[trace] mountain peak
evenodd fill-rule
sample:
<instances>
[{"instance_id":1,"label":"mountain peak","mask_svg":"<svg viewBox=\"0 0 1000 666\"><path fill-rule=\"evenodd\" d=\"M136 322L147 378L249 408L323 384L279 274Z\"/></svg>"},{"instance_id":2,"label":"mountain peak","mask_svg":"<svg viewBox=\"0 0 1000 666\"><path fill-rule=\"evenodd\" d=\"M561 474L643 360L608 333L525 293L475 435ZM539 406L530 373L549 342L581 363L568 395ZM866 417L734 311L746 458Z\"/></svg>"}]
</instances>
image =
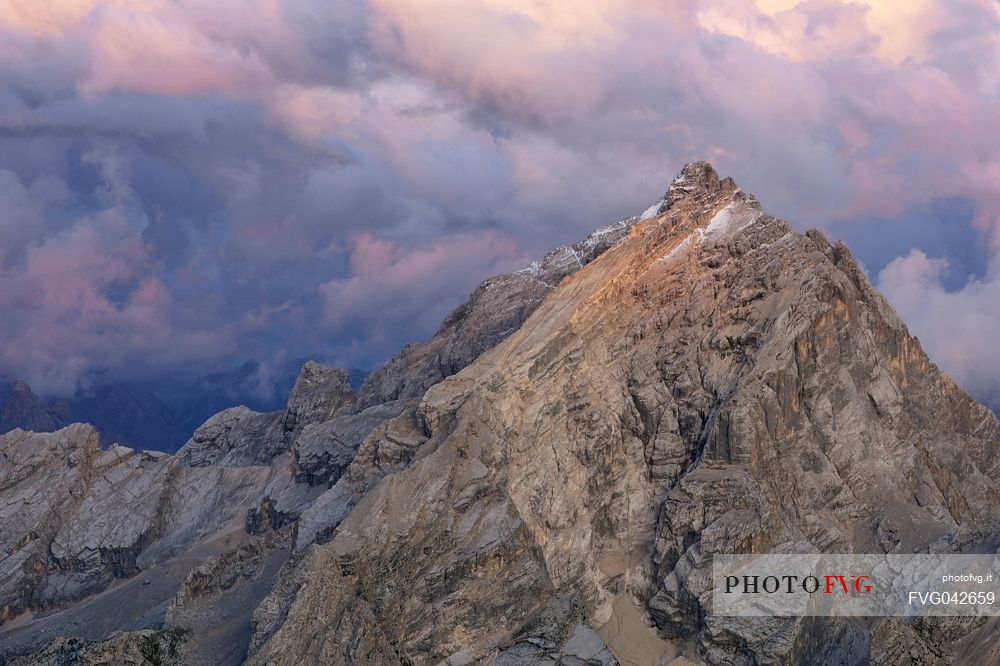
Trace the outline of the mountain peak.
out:
<instances>
[{"instance_id":1,"label":"mountain peak","mask_svg":"<svg viewBox=\"0 0 1000 666\"><path fill-rule=\"evenodd\" d=\"M706 161L697 161L686 164L669 186L664 198L668 209L679 200L693 196L699 198L712 197L724 192L734 192L739 189L730 177L722 178L712 165Z\"/></svg>"},{"instance_id":2,"label":"mountain peak","mask_svg":"<svg viewBox=\"0 0 1000 666\"><path fill-rule=\"evenodd\" d=\"M28 384L24 380L18 379L13 383L10 389L10 394L30 395L34 395L32 390Z\"/></svg>"},{"instance_id":3,"label":"mountain peak","mask_svg":"<svg viewBox=\"0 0 1000 666\"><path fill-rule=\"evenodd\" d=\"M673 183L686 182L710 184L714 183L717 184L721 179L717 171L710 162L702 160L697 160L686 164L674 179Z\"/></svg>"},{"instance_id":4,"label":"mountain peak","mask_svg":"<svg viewBox=\"0 0 1000 666\"><path fill-rule=\"evenodd\" d=\"M17 379L9 388L5 396L0 393L0 434L16 428L21 428L25 430L50 432L57 430L69 423L69 416L64 404L50 405L37 396L25 381Z\"/></svg>"},{"instance_id":5,"label":"mountain peak","mask_svg":"<svg viewBox=\"0 0 1000 666\"><path fill-rule=\"evenodd\" d=\"M672 208L679 201L690 198L699 204L720 194L737 192L739 188L731 177L722 178L713 166L708 161L694 161L685 165L669 185L664 195L639 216L641 221L661 215Z\"/></svg>"},{"instance_id":6,"label":"mountain peak","mask_svg":"<svg viewBox=\"0 0 1000 666\"><path fill-rule=\"evenodd\" d=\"M700 161L687 164L673 180L664 196L641 216L635 233L643 239L644 252L663 253L664 259L686 254L687 250L706 244L713 244L741 233L748 228L759 226L759 230L752 233L765 233L776 238L790 231L788 224L765 213L756 197L744 191L729 177L721 177L709 162Z\"/></svg>"},{"instance_id":7,"label":"mountain peak","mask_svg":"<svg viewBox=\"0 0 1000 666\"><path fill-rule=\"evenodd\" d=\"M188 661L218 663L238 650L250 664L349 663L662 663L673 656L706 663L868 663L897 663L896 650L925 645L924 634L895 619L855 625L832 618L734 618L710 613L713 556L725 553L943 553L993 550L999 533L1000 423L940 373L841 245L833 246L817 232L799 234L703 161L683 168L649 218L630 217L551 253L527 269L488 280L425 342L411 345L369 378L356 398L341 371L306 363L283 411L263 415L238 406L208 419L176 457L98 449L92 431L69 430L58 436L0 435L0 458L13 463L0 481L0 543L15 544L13 566L0 593L0 621L30 610L61 610L0 633L0 659L41 648L54 633L76 635L108 597L80 598L121 579L116 598L128 604L90 637L149 645L150 634L107 633L171 604L162 636L176 636ZM991 645L993 625L939 625L964 646ZM206 561L228 539L243 522L239 546ZM945 644L934 642L915 654L940 655ZM202 564L184 580L187 561ZM830 637L816 653L814 637Z\"/></svg>"}]
</instances>

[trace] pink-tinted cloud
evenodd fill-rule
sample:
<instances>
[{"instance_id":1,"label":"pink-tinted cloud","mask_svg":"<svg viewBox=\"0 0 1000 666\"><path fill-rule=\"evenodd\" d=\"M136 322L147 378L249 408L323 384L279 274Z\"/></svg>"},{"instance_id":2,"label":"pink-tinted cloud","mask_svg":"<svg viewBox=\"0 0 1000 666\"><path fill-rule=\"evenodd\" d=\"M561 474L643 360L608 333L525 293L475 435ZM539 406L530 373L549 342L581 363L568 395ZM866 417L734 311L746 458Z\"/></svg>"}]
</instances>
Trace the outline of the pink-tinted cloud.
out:
<instances>
[{"instance_id":1,"label":"pink-tinted cloud","mask_svg":"<svg viewBox=\"0 0 1000 666\"><path fill-rule=\"evenodd\" d=\"M844 3L837 0L815 0L793 3L773 12L766 11L758 5L737 0L720 0L704 4L697 13L697 21L703 28L751 43L770 53L795 62L821 62L839 58L875 54L880 44L880 37L871 31L869 24L871 7L860 3Z\"/></svg>"},{"instance_id":2,"label":"pink-tinted cloud","mask_svg":"<svg viewBox=\"0 0 1000 666\"><path fill-rule=\"evenodd\" d=\"M466 293L476 286L476 275L502 273L522 265L529 260L511 240L502 238L493 233L461 234L441 237L425 247L411 249L364 232L355 238L350 256L351 277L334 279L320 286L319 290L323 300L324 325L330 330L351 336L359 349L378 348L400 331L408 333L411 339L419 339L432 333L448 311L459 304L456 300L441 298L457 285ZM355 330L366 331L364 336L356 336Z\"/></svg>"},{"instance_id":3,"label":"pink-tinted cloud","mask_svg":"<svg viewBox=\"0 0 1000 666\"><path fill-rule=\"evenodd\" d=\"M167 95L187 95L205 93L235 94L244 92L266 81L269 72L254 52L242 53L233 45L214 40L191 25L166 12L141 12L123 7L102 9L93 15L88 54L91 64L89 76L80 83L82 93L92 96L110 91L131 91Z\"/></svg>"},{"instance_id":4,"label":"pink-tinted cloud","mask_svg":"<svg viewBox=\"0 0 1000 666\"><path fill-rule=\"evenodd\" d=\"M958 22L953 7L934 0L858 0L851 2L836 0L759 0L755 3L719 0L702 4L697 14L702 26L755 44L768 51L795 61L819 61L848 56L871 55L895 65L907 62L923 62L931 56L933 49L932 41L935 34L955 27ZM977 3L980 9L988 9L987 3Z\"/></svg>"},{"instance_id":5,"label":"pink-tinted cloud","mask_svg":"<svg viewBox=\"0 0 1000 666\"><path fill-rule=\"evenodd\" d=\"M70 27L79 23L101 4L94 0L52 0L48 2L33 2L29 0L0 0L0 23L41 36L49 36L64 32Z\"/></svg>"},{"instance_id":6,"label":"pink-tinted cloud","mask_svg":"<svg viewBox=\"0 0 1000 666\"><path fill-rule=\"evenodd\" d=\"M29 379L42 391L67 392L96 365L113 367L139 360L161 368L187 360L221 353L225 331L175 331L169 319L173 302L165 285L151 273L151 261L146 246L119 211L111 208L97 215L80 220L71 227L28 247L21 265L0 272L0 308L6 313L0 328L4 342L0 354L0 365Z\"/></svg>"},{"instance_id":7,"label":"pink-tinted cloud","mask_svg":"<svg viewBox=\"0 0 1000 666\"><path fill-rule=\"evenodd\" d=\"M34 373L54 385L98 368L132 369L227 354L293 355L323 348L361 366L374 364L404 341L433 331L439 317L481 279L645 207L684 161L706 157L762 198L768 208L804 226L834 227L843 220L899 219L942 201L961 201L990 254L1000 256L1000 14L989 0L756 0L583 0L579 2L408 0L218 0L59 0L47 3L0 0L0 259L0 300L19 315L0 326L1 347L0 373ZM932 314L908 301L906 285L940 285L915 254L905 254L882 281L919 328ZM931 301L945 311L974 301L987 311L990 279L982 275L959 296L943 291ZM960 380L982 385L958 359L945 366Z\"/></svg>"}]
</instances>

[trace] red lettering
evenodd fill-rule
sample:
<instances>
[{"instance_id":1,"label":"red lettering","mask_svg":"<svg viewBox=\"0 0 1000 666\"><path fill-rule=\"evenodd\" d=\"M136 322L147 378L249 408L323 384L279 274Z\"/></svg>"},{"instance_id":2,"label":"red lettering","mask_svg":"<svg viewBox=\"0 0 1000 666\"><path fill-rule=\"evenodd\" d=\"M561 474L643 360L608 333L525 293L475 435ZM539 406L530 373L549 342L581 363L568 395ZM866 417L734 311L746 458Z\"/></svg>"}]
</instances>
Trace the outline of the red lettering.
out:
<instances>
[{"instance_id":1,"label":"red lettering","mask_svg":"<svg viewBox=\"0 0 1000 666\"><path fill-rule=\"evenodd\" d=\"M835 576L831 575L825 575L825 587L824 594L833 594L836 584L839 583L839 586L846 595L849 591L849 587L844 575L839 575Z\"/></svg>"}]
</instances>

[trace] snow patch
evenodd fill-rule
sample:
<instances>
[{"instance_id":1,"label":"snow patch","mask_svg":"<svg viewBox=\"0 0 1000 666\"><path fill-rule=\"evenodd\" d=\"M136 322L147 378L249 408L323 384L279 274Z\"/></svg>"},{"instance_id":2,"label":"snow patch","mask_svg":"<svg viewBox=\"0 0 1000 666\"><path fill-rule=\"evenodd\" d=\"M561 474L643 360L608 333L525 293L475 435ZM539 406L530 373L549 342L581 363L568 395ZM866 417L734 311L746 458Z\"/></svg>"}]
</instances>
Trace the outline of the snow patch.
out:
<instances>
[{"instance_id":1,"label":"snow patch","mask_svg":"<svg viewBox=\"0 0 1000 666\"><path fill-rule=\"evenodd\" d=\"M763 214L759 209L737 202L732 202L716 214L706 226L696 228L686 237L666 254L659 258L658 262L667 262L694 244L700 244L704 239L733 234L755 222Z\"/></svg>"},{"instance_id":2,"label":"snow patch","mask_svg":"<svg viewBox=\"0 0 1000 666\"><path fill-rule=\"evenodd\" d=\"M733 233L750 225L760 217L762 211L734 202L728 205L716 214L704 230L705 236L726 235Z\"/></svg>"},{"instance_id":3,"label":"snow patch","mask_svg":"<svg viewBox=\"0 0 1000 666\"><path fill-rule=\"evenodd\" d=\"M638 220L633 216L632 218L627 218L618 222L600 227L584 239L581 243L585 249L591 249L597 246L606 236L628 228Z\"/></svg>"},{"instance_id":4,"label":"snow patch","mask_svg":"<svg viewBox=\"0 0 1000 666\"><path fill-rule=\"evenodd\" d=\"M534 260L526 267L514 272L515 275L524 274L536 274L540 272L540 263L538 260Z\"/></svg>"},{"instance_id":5,"label":"snow patch","mask_svg":"<svg viewBox=\"0 0 1000 666\"><path fill-rule=\"evenodd\" d=\"M652 218L659 214L660 208L664 205L664 200L660 199L647 208L639 217L639 221L643 221Z\"/></svg>"}]
</instances>

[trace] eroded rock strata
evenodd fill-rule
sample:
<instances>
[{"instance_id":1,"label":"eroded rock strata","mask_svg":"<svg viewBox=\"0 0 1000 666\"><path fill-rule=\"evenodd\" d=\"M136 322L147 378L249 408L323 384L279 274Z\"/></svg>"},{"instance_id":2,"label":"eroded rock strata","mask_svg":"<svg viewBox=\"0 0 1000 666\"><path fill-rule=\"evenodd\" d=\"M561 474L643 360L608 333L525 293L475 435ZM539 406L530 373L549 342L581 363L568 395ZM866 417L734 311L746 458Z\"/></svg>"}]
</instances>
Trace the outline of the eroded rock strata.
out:
<instances>
[{"instance_id":1,"label":"eroded rock strata","mask_svg":"<svg viewBox=\"0 0 1000 666\"><path fill-rule=\"evenodd\" d=\"M36 652L16 663L50 663L54 649L78 655L126 653L156 643L162 663L339 664L710 664L995 663L1000 639L993 621L716 618L708 612L711 556L736 552L992 552L1000 518L997 419L941 374L842 245L831 245L819 232L798 233L705 163L689 164L647 214L605 228L581 244L561 248L527 270L485 282L430 341L408 347L368 380L356 397L342 372L307 364L282 413L227 410L207 422L176 457L99 447L92 429L75 425L48 436L17 431L0 439L3 543L0 656ZM146 620L73 633L71 624L130 586L139 591L159 566L173 595L130 613Z\"/></svg>"}]
</instances>

